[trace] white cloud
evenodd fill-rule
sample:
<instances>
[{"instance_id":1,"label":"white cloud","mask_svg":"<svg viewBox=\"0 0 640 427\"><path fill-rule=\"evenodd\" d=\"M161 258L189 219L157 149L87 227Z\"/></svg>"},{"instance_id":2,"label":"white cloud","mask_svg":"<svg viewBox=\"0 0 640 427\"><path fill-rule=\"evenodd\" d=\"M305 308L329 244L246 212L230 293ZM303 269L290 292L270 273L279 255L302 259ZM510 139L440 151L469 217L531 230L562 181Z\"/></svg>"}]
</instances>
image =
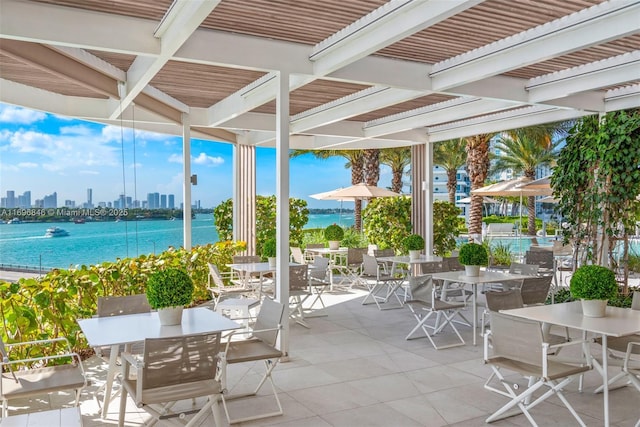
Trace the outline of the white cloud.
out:
<instances>
[{"instance_id":1,"label":"white cloud","mask_svg":"<svg viewBox=\"0 0 640 427\"><path fill-rule=\"evenodd\" d=\"M22 162L18 164L19 169L20 168L37 168L38 166L38 164L37 163L29 162Z\"/></svg>"},{"instance_id":2,"label":"white cloud","mask_svg":"<svg viewBox=\"0 0 640 427\"><path fill-rule=\"evenodd\" d=\"M134 169L135 168L142 168L143 166L143 164L139 162L135 162L137 163L132 163L130 166L130 168Z\"/></svg>"},{"instance_id":3,"label":"white cloud","mask_svg":"<svg viewBox=\"0 0 640 427\"><path fill-rule=\"evenodd\" d=\"M83 125L76 125L74 126L65 126L60 128L60 134L65 135L74 135L89 136L93 136L94 132L90 127Z\"/></svg>"},{"instance_id":4,"label":"white cloud","mask_svg":"<svg viewBox=\"0 0 640 427\"><path fill-rule=\"evenodd\" d=\"M218 166L224 163L224 159L219 156L214 157L208 155L203 152L202 151L198 157L192 158L192 162L199 165L214 166Z\"/></svg>"},{"instance_id":5,"label":"white cloud","mask_svg":"<svg viewBox=\"0 0 640 427\"><path fill-rule=\"evenodd\" d=\"M84 175L99 175L99 172L98 172L94 170L81 170L77 173Z\"/></svg>"},{"instance_id":6,"label":"white cloud","mask_svg":"<svg viewBox=\"0 0 640 427\"><path fill-rule=\"evenodd\" d=\"M38 111L26 109L18 107L0 104L0 122L15 124L29 124L43 120L46 118L46 114Z\"/></svg>"},{"instance_id":7,"label":"white cloud","mask_svg":"<svg viewBox=\"0 0 640 427\"><path fill-rule=\"evenodd\" d=\"M182 164L183 162L183 160L182 155L174 153L175 154L171 154L168 159L169 162Z\"/></svg>"},{"instance_id":8,"label":"white cloud","mask_svg":"<svg viewBox=\"0 0 640 427\"><path fill-rule=\"evenodd\" d=\"M19 169L16 165L3 163L0 163L0 168L2 171L3 172L17 172L20 170Z\"/></svg>"}]
</instances>

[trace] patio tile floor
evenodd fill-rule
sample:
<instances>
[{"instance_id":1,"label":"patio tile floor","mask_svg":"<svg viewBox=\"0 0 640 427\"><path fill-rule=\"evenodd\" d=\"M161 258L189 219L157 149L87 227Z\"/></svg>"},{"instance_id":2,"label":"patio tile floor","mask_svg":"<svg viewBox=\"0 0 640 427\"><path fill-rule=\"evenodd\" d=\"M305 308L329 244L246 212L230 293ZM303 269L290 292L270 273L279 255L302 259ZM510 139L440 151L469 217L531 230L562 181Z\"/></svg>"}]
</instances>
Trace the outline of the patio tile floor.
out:
<instances>
[{"instance_id":1,"label":"patio tile floor","mask_svg":"<svg viewBox=\"0 0 640 427\"><path fill-rule=\"evenodd\" d=\"M482 345L471 346L471 329L461 325L459 329L468 345L438 351L433 349L426 339L404 340L405 336L415 323L408 309L381 311L374 305L361 306L365 292L359 289L341 290L324 295L327 317L309 318L310 330L290 321L290 360L279 364L273 374L284 409L284 416L237 424L241 426L351 427L358 426L484 426L486 417L505 403L506 399L483 389L483 385L491 369L482 363ZM81 410L85 427L117 425L119 397L112 402L107 419L101 419L93 392L104 379L106 364L94 357L86 361L86 367L95 384L82 394ZM579 394L576 381L569 386L566 395L588 426L603 426L602 396L592 394L599 381L599 375L592 370L585 376L585 390ZM632 427L640 418L640 395L630 386L610 392L611 422L614 427ZM577 424L557 398L553 397L531 411L540 426L564 426ZM11 402L10 413L16 413L44 410L67 405L73 400L69 395L62 393L39 399ZM260 380L262 365L256 365L254 370L245 366L231 366L228 386L232 392L249 389ZM231 407L245 412L273 408L274 403L270 395L250 401L233 401ZM140 426L149 417L129 400L126 418L126 426ZM525 416L520 415L495 422L493 426L528 426ZM214 425L211 414L201 425ZM265 386L262 395L270 388Z\"/></svg>"}]
</instances>

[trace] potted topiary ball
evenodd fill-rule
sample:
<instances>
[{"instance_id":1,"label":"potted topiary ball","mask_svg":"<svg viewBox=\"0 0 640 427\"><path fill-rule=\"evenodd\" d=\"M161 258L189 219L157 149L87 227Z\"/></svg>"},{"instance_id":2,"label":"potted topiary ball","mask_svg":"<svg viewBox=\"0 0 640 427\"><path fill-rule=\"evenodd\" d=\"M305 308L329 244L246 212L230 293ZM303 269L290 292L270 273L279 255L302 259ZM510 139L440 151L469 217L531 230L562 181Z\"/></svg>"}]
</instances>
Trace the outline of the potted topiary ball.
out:
<instances>
[{"instance_id":1,"label":"potted topiary ball","mask_svg":"<svg viewBox=\"0 0 640 427\"><path fill-rule=\"evenodd\" d=\"M276 261L277 243L275 238L271 238L266 240L262 248L262 256L268 260L270 267L276 267Z\"/></svg>"},{"instance_id":2,"label":"potted topiary ball","mask_svg":"<svg viewBox=\"0 0 640 427\"><path fill-rule=\"evenodd\" d=\"M338 225L334 223L326 227L324 231L324 236L328 241L329 245L329 249L335 250L339 249L340 242L344 236L344 232L343 228Z\"/></svg>"},{"instance_id":3,"label":"potted topiary ball","mask_svg":"<svg viewBox=\"0 0 640 427\"><path fill-rule=\"evenodd\" d=\"M402 246L403 246L405 250L409 252L410 260L417 260L420 256L420 251L424 249L425 242L422 236L418 234L411 234L404 238L402 242Z\"/></svg>"},{"instance_id":4,"label":"potted topiary ball","mask_svg":"<svg viewBox=\"0 0 640 427\"><path fill-rule=\"evenodd\" d=\"M175 268L169 268L157 271L150 276L147 282L146 289L146 294L148 302L153 309L157 309L161 325L177 325L181 323L183 307L192 302L194 287L192 280L184 270Z\"/></svg>"},{"instance_id":5,"label":"potted topiary ball","mask_svg":"<svg viewBox=\"0 0 640 427\"><path fill-rule=\"evenodd\" d=\"M589 317L604 317L606 314L606 309L607 301L616 297L618 290L618 285L615 278L615 273L607 267L596 265L583 265L576 270L570 281L570 291L573 297L581 299L583 311L583 315Z\"/></svg>"},{"instance_id":6,"label":"potted topiary ball","mask_svg":"<svg viewBox=\"0 0 640 427\"><path fill-rule=\"evenodd\" d=\"M480 266L486 266L488 263L488 254L485 247L476 243L466 243L461 246L459 252L459 263L465 266L465 272L467 276L475 277L479 275Z\"/></svg>"}]
</instances>

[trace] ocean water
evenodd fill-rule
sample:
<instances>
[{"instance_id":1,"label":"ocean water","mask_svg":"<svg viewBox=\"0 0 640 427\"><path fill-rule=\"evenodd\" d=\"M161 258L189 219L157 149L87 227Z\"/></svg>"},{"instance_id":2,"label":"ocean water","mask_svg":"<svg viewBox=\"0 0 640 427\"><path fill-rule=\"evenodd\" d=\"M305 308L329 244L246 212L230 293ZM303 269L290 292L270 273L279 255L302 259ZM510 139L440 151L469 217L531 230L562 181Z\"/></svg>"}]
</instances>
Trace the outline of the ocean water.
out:
<instances>
[{"instance_id":1,"label":"ocean water","mask_svg":"<svg viewBox=\"0 0 640 427\"><path fill-rule=\"evenodd\" d=\"M72 222L58 223L38 223L0 224L0 265L6 265L34 268L67 268L71 266L95 264L115 259L162 252L171 246L180 247L183 241L183 222L179 220L170 221L152 220L150 221L88 222L79 225ZM192 246L217 242L218 236L213 224L213 216L209 214L197 214L192 223ZM340 214L310 215L306 228L317 228L324 227L335 222L347 226L353 225L353 214ZM69 232L69 236L49 238L44 237L46 228L57 226Z\"/></svg>"}]
</instances>

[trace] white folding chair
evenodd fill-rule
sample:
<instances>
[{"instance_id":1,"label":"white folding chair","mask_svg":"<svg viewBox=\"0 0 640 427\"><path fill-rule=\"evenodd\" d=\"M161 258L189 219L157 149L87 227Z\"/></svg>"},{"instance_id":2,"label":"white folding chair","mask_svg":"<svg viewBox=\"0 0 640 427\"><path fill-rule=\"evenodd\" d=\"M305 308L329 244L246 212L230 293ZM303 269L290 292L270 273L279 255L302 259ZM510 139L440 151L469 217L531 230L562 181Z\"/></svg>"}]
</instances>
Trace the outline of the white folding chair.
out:
<instances>
[{"instance_id":1,"label":"white folding chair","mask_svg":"<svg viewBox=\"0 0 640 427\"><path fill-rule=\"evenodd\" d=\"M432 345L436 350L458 346L466 344L455 326L453 319L466 306L464 301L449 302L439 299L430 275L409 277L411 289L411 299L405 302L410 309L418 324L406 336L407 341L419 337L412 337L418 330L422 330ZM459 341L452 344L437 345L432 337L442 332L447 325L453 330ZM434 314L441 314L443 319L437 320L434 325L427 324L427 320Z\"/></svg>"},{"instance_id":2,"label":"white folding chair","mask_svg":"<svg viewBox=\"0 0 640 427\"><path fill-rule=\"evenodd\" d=\"M303 303L312 295L309 288L308 265L296 265L294 266L289 266L289 302L290 306L289 313L289 317L295 320L299 324L307 328L310 326L305 321L305 317Z\"/></svg>"},{"instance_id":3,"label":"white folding chair","mask_svg":"<svg viewBox=\"0 0 640 427\"><path fill-rule=\"evenodd\" d=\"M300 264L307 264L307 260L304 255L301 248L299 247L290 247L290 257L291 261Z\"/></svg>"},{"instance_id":4,"label":"white folding chair","mask_svg":"<svg viewBox=\"0 0 640 427\"><path fill-rule=\"evenodd\" d=\"M315 256L312 264L308 264L309 269L308 273L310 290L312 294L315 292L315 296L309 308L312 308L318 300L322 307L326 307L322 298L324 291L331 286L329 267L330 260L328 258L320 256Z\"/></svg>"},{"instance_id":5,"label":"white folding chair","mask_svg":"<svg viewBox=\"0 0 640 427\"><path fill-rule=\"evenodd\" d=\"M219 302L228 297L236 297L249 296L253 295L254 291L246 287L244 283L229 285L225 285L223 277L217 266L208 262L209 274L208 278L209 282L208 288L212 296L215 309Z\"/></svg>"},{"instance_id":6,"label":"white folding chair","mask_svg":"<svg viewBox=\"0 0 640 427\"><path fill-rule=\"evenodd\" d=\"M491 316L490 332L484 335L484 363L491 365L492 373L484 384L484 388L510 399L508 403L503 406L486 419L487 423L522 413L533 426L538 426L529 411L549 397L555 394L571 413L581 426L586 426L561 391L576 377L592 368L587 360L588 350L586 341L574 341L553 346L544 342L540 323L495 312ZM554 360L550 352L562 347L582 344L583 364L568 364ZM519 394L515 392L521 388L516 382L503 376L502 370L512 371L528 379L528 386L522 386L523 391ZM494 379L503 385L504 391L493 385ZM543 386L549 389L540 395L534 396ZM508 411L516 407L520 410L514 413Z\"/></svg>"},{"instance_id":7,"label":"white folding chair","mask_svg":"<svg viewBox=\"0 0 640 427\"><path fill-rule=\"evenodd\" d=\"M395 308L402 308L403 302L397 294L397 290L405 279L402 277L394 277L393 275L382 272L381 266L374 257L363 253L362 260L362 271L359 277L360 281L366 285L368 293L362 301L362 305L373 304L374 302L379 309L383 310L382 303L387 303L390 297L394 296L398 302L399 306L387 307L385 305L384 309Z\"/></svg>"},{"instance_id":8,"label":"white folding chair","mask_svg":"<svg viewBox=\"0 0 640 427\"><path fill-rule=\"evenodd\" d=\"M341 285L348 281L350 289L351 288L356 285L361 284L360 275L362 267L363 257L367 252L367 248L348 248L345 264L335 264L331 267L336 270L343 276L338 284Z\"/></svg>"}]
</instances>

